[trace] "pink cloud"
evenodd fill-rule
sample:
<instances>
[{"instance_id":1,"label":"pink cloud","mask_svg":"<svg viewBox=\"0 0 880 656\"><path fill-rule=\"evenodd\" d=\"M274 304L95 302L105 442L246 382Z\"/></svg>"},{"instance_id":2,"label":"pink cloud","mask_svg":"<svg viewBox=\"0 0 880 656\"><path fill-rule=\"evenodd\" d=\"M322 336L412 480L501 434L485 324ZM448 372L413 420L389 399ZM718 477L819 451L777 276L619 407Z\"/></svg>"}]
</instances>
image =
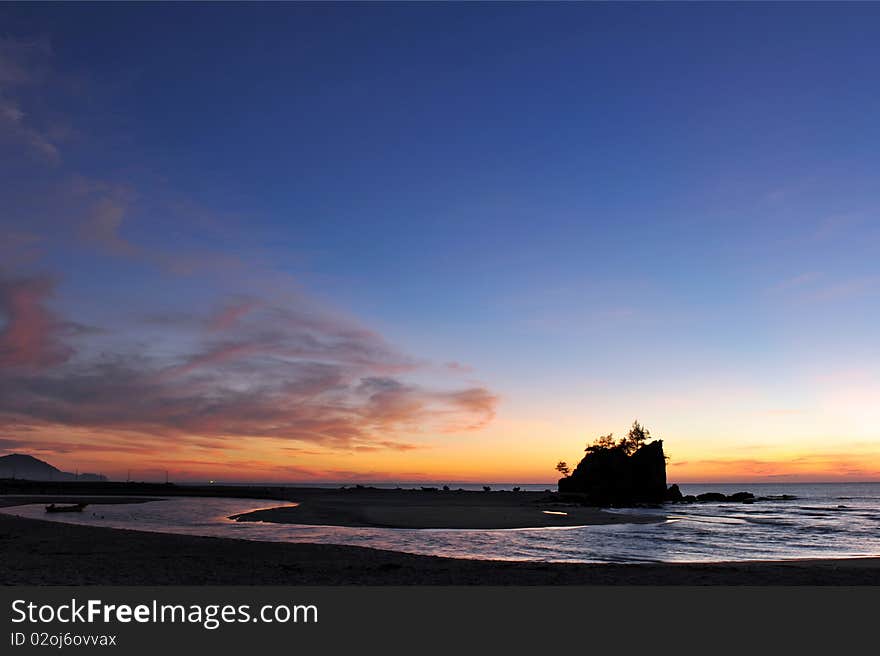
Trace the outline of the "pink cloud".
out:
<instances>
[{"instance_id":1,"label":"pink cloud","mask_svg":"<svg viewBox=\"0 0 880 656\"><path fill-rule=\"evenodd\" d=\"M457 361L446 362L445 367L449 370L458 373L468 374L473 372L473 368L471 366L457 362Z\"/></svg>"},{"instance_id":2,"label":"pink cloud","mask_svg":"<svg viewBox=\"0 0 880 656\"><path fill-rule=\"evenodd\" d=\"M256 301L250 299L228 305L210 319L209 325L212 330L221 331L231 327L258 305Z\"/></svg>"},{"instance_id":3,"label":"pink cloud","mask_svg":"<svg viewBox=\"0 0 880 656\"><path fill-rule=\"evenodd\" d=\"M476 430L493 419L497 397L482 387L445 391L411 384L398 377L420 366L387 344L379 335L355 323L304 304L276 305L259 299L229 307L211 317L179 324L196 332L189 338L196 346L173 357L152 353L109 353L95 347L88 352L102 355L67 361L72 352L59 341L65 327L41 305L52 286L46 282L14 286L12 320L4 333L6 361L41 365L41 371L12 371L0 376L0 428L31 426L63 426L149 435L154 441L212 447L235 438L272 438L294 440L344 450L408 450L416 446L397 438L405 434Z\"/></svg>"},{"instance_id":4,"label":"pink cloud","mask_svg":"<svg viewBox=\"0 0 880 656\"><path fill-rule=\"evenodd\" d=\"M74 213L78 218L79 237L88 243L112 255L126 257L142 257L146 255L142 250L121 235L121 231L134 198L134 191L126 186L75 175L64 185L63 200L70 207L75 208Z\"/></svg>"},{"instance_id":5,"label":"pink cloud","mask_svg":"<svg viewBox=\"0 0 880 656\"><path fill-rule=\"evenodd\" d=\"M123 197L116 195L106 195L96 200L90 209L87 217L82 226L82 233L85 238L94 242L112 254L128 256L134 255L139 252L135 246L121 236L120 231L127 209L127 202Z\"/></svg>"},{"instance_id":6,"label":"pink cloud","mask_svg":"<svg viewBox=\"0 0 880 656\"><path fill-rule=\"evenodd\" d=\"M62 342L71 327L60 320L44 305L54 292L54 283L48 276L16 279L0 279L0 316L5 317L5 324L0 332L0 368L22 367L39 369L63 363L71 357L73 349Z\"/></svg>"}]
</instances>

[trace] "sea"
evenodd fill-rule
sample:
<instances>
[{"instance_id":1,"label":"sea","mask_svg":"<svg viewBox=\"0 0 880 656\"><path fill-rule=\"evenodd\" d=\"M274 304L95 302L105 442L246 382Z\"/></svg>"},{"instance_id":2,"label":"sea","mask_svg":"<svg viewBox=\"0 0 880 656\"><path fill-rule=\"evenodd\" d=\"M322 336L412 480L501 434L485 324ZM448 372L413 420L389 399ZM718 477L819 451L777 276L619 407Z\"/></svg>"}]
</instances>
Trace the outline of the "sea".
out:
<instances>
[{"instance_id":1,"label":"sea","mask_svg":"<svg viewBox=\"0 0 880 656\"><path fill-rule=\"evenodd\" d=\"M658 517L658 523L497 530L391 529L293 525L229 521L228 516L257 509L296 504L252 499L178 497L138 504L91 505L82 513L46 514L42 504L4 508L2 512L19 516L97 526L262 541L328 543L379 548L419 554L494 560L606 563L707 562L841 558L880 555L880 483L803 483L795 484L680 484L683 494L751 492L766 499L751 504L731 503L668 504L657 508L611 509L604 512L645 514ZM551 486L523 485L521 489L542 490Z\"/></svg>"}]
</instances>

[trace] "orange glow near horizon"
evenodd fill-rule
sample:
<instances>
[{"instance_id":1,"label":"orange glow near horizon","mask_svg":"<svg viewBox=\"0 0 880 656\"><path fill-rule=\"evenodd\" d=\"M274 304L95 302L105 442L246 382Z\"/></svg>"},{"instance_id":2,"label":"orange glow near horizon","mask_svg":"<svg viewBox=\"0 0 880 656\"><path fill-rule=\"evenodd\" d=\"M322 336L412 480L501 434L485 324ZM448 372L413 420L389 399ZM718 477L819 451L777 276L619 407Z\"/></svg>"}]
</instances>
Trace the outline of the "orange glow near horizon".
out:
<instances>
[{"instance_id":1,"label":"orange glow near horizon","mask_svg":"<svg viewBox=\"0 0 880 656\"><path fill-rule=\"evenodd\" d=\"M671 403L670 396L645 399L622 396L609 399L598 395L579 417L565 413L575 402L564 398L552 404L532 399L503 396L496 416L484 426L469 430L440 432L416 423L360 442L332 443L317 437L312 441L275 437L226 437L220 434L150 433L134 430L42 424L11 427L0 442L3 452L29 453L67 471L102 473L114 480L164 480L166 470L171 481L281 482L390 482L553 484L559 478L553 466L561 459L573 466L582 458L585 444L612 430L620 438L634 419L625 408L640 407L654 438L662 438L669 461L667 475L669 483L880 481L880 441L872 431L880 422L880 411L868 403L876 385L854 385L847 377L825 381L834 387L833 393L817 397L814 410L793 412L766 411L767 403L755 393L742 390L684 390L673 397L688 400Z\"/></svg>"},{"instance_id":2,"label":"orange glow near horizon","mask_svg":"<svg viewBox=\"0 0 880 656\"><path fill-rule=\"evenodd\" d=\"M223 446L200 446L198 440L152 439L115 432L112 436L93 431L43 427L28 432L29 446L5 450L31 454L63 470L102 473L112 480L163 481L167 471L170 481L194 481L304 483L332 482L349 483L389 482L554 484L558 477L553 467L560 458L574 466L582 455L582 448L563 448L566 439L536 441L514 440L507 443L496 434L475 441L472 436L439 443L428 443L404 450L382 449L342 450L263 438L238 438ZM712 454L698 448L689 453L686 441L665 440L666 451L671 454L667 475L669 483L754 483L880 481L880 450L863 449L861 454L786 449L758 450L750 455Z\"/></svg>"}]
</instances>

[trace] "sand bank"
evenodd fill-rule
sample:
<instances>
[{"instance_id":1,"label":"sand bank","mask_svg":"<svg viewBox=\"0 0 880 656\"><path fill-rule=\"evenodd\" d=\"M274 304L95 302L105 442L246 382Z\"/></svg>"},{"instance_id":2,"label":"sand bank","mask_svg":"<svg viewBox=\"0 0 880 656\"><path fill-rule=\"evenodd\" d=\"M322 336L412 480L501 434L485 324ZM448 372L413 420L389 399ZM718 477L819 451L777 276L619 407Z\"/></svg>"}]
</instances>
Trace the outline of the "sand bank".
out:
<instances>
[{"instance_id":1,"label":"sand bank","mask_svg":"<svg viewBox=\"0 0 880 656\"><path fill-rule=\"evenodd\" d=\"M265 509L234 516L237 521L257 521L294 524L357 527L422 529L503 529L577 526L622 523L649 523L664 521L663 517L607 512L600 509L552 502L542 493L427 492L407 490L358 491L327 491L323 494L304 498L297 506Z\"/></svg>"}]
</instances>

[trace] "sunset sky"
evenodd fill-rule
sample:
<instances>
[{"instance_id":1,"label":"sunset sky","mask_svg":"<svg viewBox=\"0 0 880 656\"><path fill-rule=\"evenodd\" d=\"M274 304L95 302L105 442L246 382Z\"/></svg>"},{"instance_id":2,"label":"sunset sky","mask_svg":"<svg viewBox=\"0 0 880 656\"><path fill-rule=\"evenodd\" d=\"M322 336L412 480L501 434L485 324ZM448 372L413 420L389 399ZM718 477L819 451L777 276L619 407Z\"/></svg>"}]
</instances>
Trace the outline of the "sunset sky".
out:
<instances>
[{"instance_id":1,"label":"sunset sky","mask_svg":"<svg viewBox=\"0 0 880 656\"><path fill-rule=\"evenodd\" d=\"M0 453L30 453L64 469L143 479L277 481L553 482L557 460L578 461L586 443L607 432L623 435L636 417L665 442L670 482L880 480L880 4L747 4L89 5L0 5Z\"/></svg>"}]
</instances>

